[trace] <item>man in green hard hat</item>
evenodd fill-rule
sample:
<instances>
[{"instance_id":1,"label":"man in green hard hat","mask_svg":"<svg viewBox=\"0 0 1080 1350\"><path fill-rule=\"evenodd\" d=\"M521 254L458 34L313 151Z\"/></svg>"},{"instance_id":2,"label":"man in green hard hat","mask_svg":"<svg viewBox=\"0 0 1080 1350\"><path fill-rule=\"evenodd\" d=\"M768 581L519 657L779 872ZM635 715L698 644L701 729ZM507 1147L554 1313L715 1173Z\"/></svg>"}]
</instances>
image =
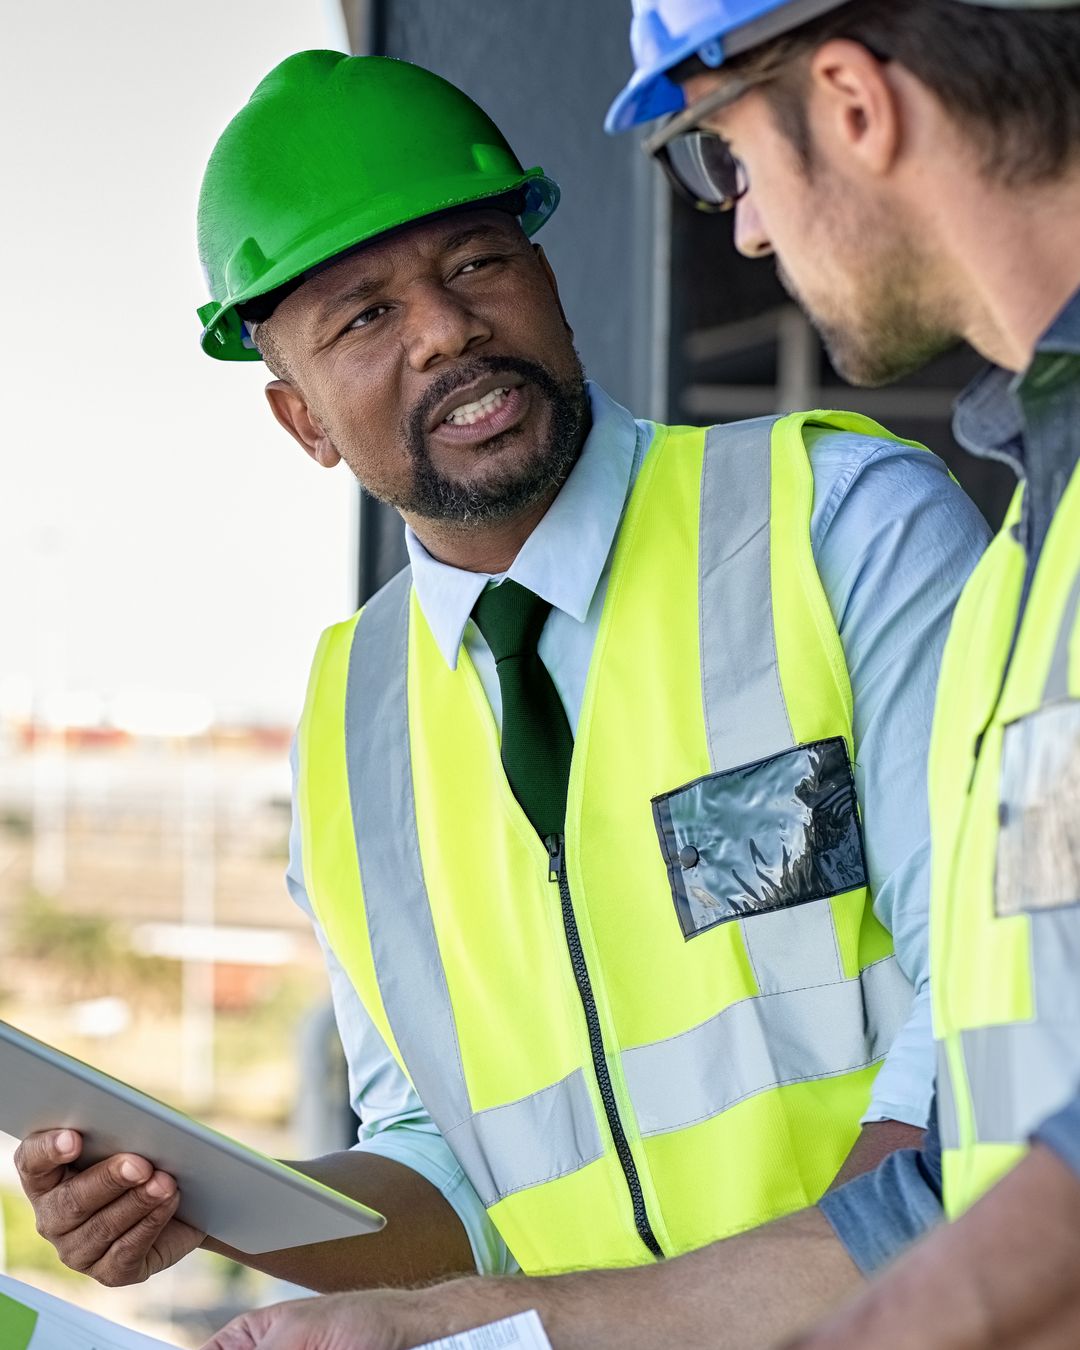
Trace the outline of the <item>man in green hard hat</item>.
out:
<instances>
[{"instance_id":1,"label":"man in green hard hat","mask_svg":"<svg viewBox=\"0 0 1080 1350\"><path fill-rule=\"evenodd\" d=\"M940 645L954 599L985 540L977 514L934 456L849 413L805 413L708 429L640 422L585 381L549 265L529 239L556 207L557 187L538 169L523 170L492 121L446 81L403 62L301 52L270 73L216 145L199 208L200 246L214 300L202 309L204 350L222 359L266 359L273 415L318 464L347 466L405 518L411 567L319 642L296 746L295 824L289 882L324 944L363 1137L355 1150L304 1166L389 1215L381 1235L290 1250L287 1227L264 1267L319 1290L420 1280L473 1270L542 1274L592 1266L648 1265L812 1203L836 1179L921 1136L932 1077L925 1010L926 805L923 761ZM204 1239L178 1220L175 1184L131 1154L73 1173L79 1138L46 1130L21 1144L18 1166L40 1226L68 1264L113 1284L146 1277Z\"/></svg>"},{"instance_id":2,"label":"man in green hard hat","mask_svg":"<svg viewBox=\"0 0 1080 1350\"><path fill-rule=\"evenodd\" d=\"M1080 20L1074 0L851 0L634 0L637 71L611 112L613 130L666 114L650 145L702 209L730 209L741 252L779 263L787 284L814 317L841 369L861 382L884 382L964 337L992 362L958 404L956 430L970 450L1007 461L1020 479L1012 509L961 600L944 660L932 758L934 1015L940 1047L937 1118L922 1152L905 1151L825 1198L822 1206L648 1271L591 1273L549 1282L469 1281L425 1293L266 1310L214 1341L215 1350L321 1350L401 1346L531 1306L539 1309L557 1347L750 1346L768 1344L846 1293L859 1295L788 1348L823 1350L1070 1350L1080 1344L1080 523Z\"/></svg>"}]
</instances>

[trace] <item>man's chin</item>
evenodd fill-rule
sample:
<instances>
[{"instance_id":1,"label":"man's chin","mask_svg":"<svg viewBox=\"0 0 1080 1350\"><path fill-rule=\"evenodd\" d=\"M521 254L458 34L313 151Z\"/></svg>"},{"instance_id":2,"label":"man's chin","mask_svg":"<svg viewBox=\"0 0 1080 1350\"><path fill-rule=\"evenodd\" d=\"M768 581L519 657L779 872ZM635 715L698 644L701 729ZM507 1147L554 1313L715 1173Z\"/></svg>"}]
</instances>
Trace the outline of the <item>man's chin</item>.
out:
<instances>
[{"instance_id":1,"label":"man's chin","mask_svg":"<svg viewBox=\"0 0 1080 1350\"><path fill-rule=\"evenodd\" d=\"M477 460L468 472L442 473L429 463L417 474L409 503L400 504L406 513L430 520L475 525L505 521L529 510L546 497L552 497L573 468L573 460L565 455L544 455L534 448L520 457L514 453L515 447L509 443L501 449L486 444L475 449ZM509 432L506 436L507 441L520 438Z\"/></svg>"},{"instance_id":2,"label":"man's chin","mask_svg":"<svg viewBox=\"0 0 1080 1350\"><path fill-rule=\"evenodd\" d=\"M498 434L468 444L447 442L447 438L414 432L410 440L413 475L408 501L393 502L401 512L430 520L476 525L509 520L533 508L540 500L552 498L572 470L583 445L588 409L583 382L568 394L553 382L550 393L533 380L524 416Z\"/></svg>"},{"instance_id":3,"label":"man's chin","mask_svg":"<svg viewBox=\"0 0 1080 1350\"><path fill-rule=\"evenodd\" d=\"M923 333L900 340L883 334L860 334L816 324L832 366L845 381L857 387L876 388L892 384L918 371L958 344L959 340L955 335Z\"/></svg>"}]
</instances>

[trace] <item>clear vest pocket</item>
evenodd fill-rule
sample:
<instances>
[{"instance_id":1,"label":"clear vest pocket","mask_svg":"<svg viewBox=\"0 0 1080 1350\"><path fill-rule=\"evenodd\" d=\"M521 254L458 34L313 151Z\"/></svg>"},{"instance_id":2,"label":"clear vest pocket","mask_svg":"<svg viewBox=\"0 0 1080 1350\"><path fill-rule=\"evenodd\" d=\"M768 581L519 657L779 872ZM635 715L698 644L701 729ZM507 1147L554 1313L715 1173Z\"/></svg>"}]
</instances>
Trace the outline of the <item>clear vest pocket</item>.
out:
<instances>
[{"instance_id":1,"label":"clear vest pocket","mask_svg":"<svg viewBox=\"0 0 1080 1350\"><path fill-rule=\"evenodd\" d=\"M1001 917L1080 904L1080 700L1051 704L1004 727L999 798L999 826L994 906Z\"/></svg>"},{"instance_id":2,"label":"clear vest pocket","mask_svg":"<svg viewBox=\"0 0 1080 1350\"><path fill-rule=\"evenodd\" d=\"M653 799L653 813L679 923L687 940L720 923L807 903L866 886L867 877L852 770L844 739L835 738L793 748L760 761L710 775Z\"/></svg>"}]
</instances>

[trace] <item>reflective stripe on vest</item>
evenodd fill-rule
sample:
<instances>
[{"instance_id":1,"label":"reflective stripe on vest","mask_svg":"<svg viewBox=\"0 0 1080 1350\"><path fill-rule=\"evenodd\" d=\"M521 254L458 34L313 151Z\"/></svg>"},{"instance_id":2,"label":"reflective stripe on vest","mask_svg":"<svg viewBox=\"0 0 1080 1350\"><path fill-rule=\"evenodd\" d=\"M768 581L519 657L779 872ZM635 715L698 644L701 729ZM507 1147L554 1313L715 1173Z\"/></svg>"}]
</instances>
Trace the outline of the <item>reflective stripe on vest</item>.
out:
<instances>
[{"instance_id":1,"label":"reflective stripe on vest","mask_svg":"<svg viewBox=\"0 0 1080 1350\"><path fill-rule=\"evenodd\" d=\"M1059 631L1044 690L1043 703L1048 704L1066 700L1069 696L1069 660L1070 644L1080 616L1080 571L1078 571L1065 607L1063 620Z\"/></svg>"},{"instance_id":2,"label":"reflective stripe on vest","mask_svg":"<svg viewBox=\"0 0 1080 1350\"><path fill-rule=\"evenodd\" d=\"M963 1079L970 1098L972 1139L977 1144L1022 1146L1036 1127L1067 1102L1080 1085L1080 1035L1075 994L1061 1000L1058 992L1074 988L1080 968L1080 909L1070 908L1030 915L1031 973L1038 1009L1037 1020L971 1028L958 1033L963 1065ZM939 1111L943 1148L960 1148L957 1114L947 1056L939 1049L939 1083L947 1083L948 1112ZM1057 999L1057 1006L1042 1007L1050 999ZM1070 1002L1074 1018L1068 1017Z\"/></svg>"},{"instance_id":3,"label":"reflective stripe on vest","mask_svg":"<svg viewBox=\"0 0 1080 1350\"><path fill-rule=\"evenodd\" d=\"M935 859L932 911L932 980L938 1052L938 1087L947 1212L960 1214L1024 1155L1031 1132L1080 1089L1080 861L1075 852L1080 806L1080 480L1078 471L1067 488L1043 547L1007 678L1004 666L1017 610L1024 559L1012 531L1022 503L1018 493L1006 522L960 600L943 664L931 757L931 798ZM977 744L980 750L975 766L962 749Z\"/></svg>"},{"instance_id":4,"label":"reflective stripe on vest","mask_svg":"<svg viewBox=\"0 0 1080 1350\"><path fill-rule=\"evenodd\" d=\"M453 1014L432 922L421 863L409 763L406 682L411 575L406 568L365 607L355 631L346 705L346 737L351 797L370 938L386 1011L414 1084L423 1085L422 1098L486 1207L511 1193L584 1166L603 1152L582 1070L530 1097L478 1113L472 1110L463 1072ZM422 903L401 904L403 896ZM393 790L385 790L388 770Z\"/></svg>"},{"instance_id":5,"label":"reflective stripe on vest","mask_svg":"<svg viewBox=\"0 0 1080 1350\"><path fill-rule=\"evenodd\" d=\"M710 763L714 770L755 760L795 745L777 665L770 562L771 458L763 451L777 419L763 418L709 429L702 469L699 541L700 614L724 614L725 627L701 623L702 694Z\"/></svg>"},{"instance_id":6,"label":"reflective stripe on vest","mask_svg":"<svg viewBox=\"0 0 1080 1350\"><path fill-rule=\"evenodd\" d=\"M506 889L493 921L507 923L508 960L522 962L521 943L531 944L544 971L546 927L558 911L539 840L525 838L505 789L484 765L499 764L491 715L466 655L452 674L436 654L406 571L369 603L354 626L342 625L319 660L347 673L343 743L367 934L378 988L361 971L357 986L438 1127L527 1271L643 1260L626 1208L590 1060L572 1047L581 1040L580 1009L565 993L565 978L521 992L517 1001L539 995L537 1053L565 1069L535 1090L507 1097L481 1085L503 1038L526 1035L498 1022L519 1010L496 1003L468 972L475 942L488 941L465 893L448 920L444 890L455 882L437 858L456 844L425 765L428 743L440 727L476 721L453 791L471 801L490 835L491 887ZM869 1085L861 1074L882 1057L910 1006L910 992L863 891L752 915L694 937L695 964L714 953L719 971L741 960L746 997L716 996L710 1016L679 1019L682 990L634 1012L638 1022L676 1025L672 1034L643 1038L619 1023L610 1000L624 980L607 946L596 948L599 912L590 918L586 877L603 866L582 811L606 804L582 789L591 743L605 736L606 697L591 669L575 750L567 828L572 893L602 1020L618 1109L633 1150L653 1225L666 1252L674 1252L808 1201L804 1169L822 1162L823 1176L850 1146ZM691 582L702 614L724 619L700 624L701 759L688 759L685 779L777 754L798 744L777 654L796 641L819 676L817 720L798 706L811 738L850 737L850 698L838 640L812 561L808 536L812 481L795 424L806 480L785 488L793 516L777 525L768 441L772 418L701 434L659 429L621 533L593 665L617 661L622 588L649 581L637 551L666 547L637 524L654 505L653 477L696 486L702 533ZM804 1140L778 1098L753 1129L753 1148L793 1158L781 1185L755 1178L750 1199L707 1194L697 1217L691 1192L674 1196L662 1140L670 1136L691 1157L689 1126L810 1084ZM320 885L318 859L342 845L315 829L305 841L305 873L314 907L335 948L357 941L347 915L352 902ZM628 902L672 944L667 959L682 961L689 945L677 929L658 851L652 876ZM807 537L785 564L799 621L773 622L776 540L798 535L800 512ZM300 742L328 695L315 672ZM465 993L476 1005L486 1034L461 1035L478 1013L457 1004ZM634 811L642 835L649 830L647 794ZM773 455L784 473L797 473L798 457ZM562 1177L572 1183L563 1202L551 1186ZM518 880L531 861L542 880ZM648 718L634 733L648 750ZM873 426L848 418L849 430ZM463 858L476 867L475 846Z\"/></svg>"}]
</instances>

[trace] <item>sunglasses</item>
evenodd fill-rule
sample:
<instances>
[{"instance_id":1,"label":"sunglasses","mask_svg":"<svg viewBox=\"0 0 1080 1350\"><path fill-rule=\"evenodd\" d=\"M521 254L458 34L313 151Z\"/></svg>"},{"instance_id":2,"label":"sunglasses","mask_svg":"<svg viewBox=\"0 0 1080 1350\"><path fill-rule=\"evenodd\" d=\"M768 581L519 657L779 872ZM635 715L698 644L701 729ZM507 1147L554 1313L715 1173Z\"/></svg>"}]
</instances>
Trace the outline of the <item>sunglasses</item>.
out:
<instances>
[{"instance_id":1,"label":"sunglasses","mask_svg":"<svg viewBox=\"0 0 1080 1350\"><path fill-rule=\"evenodd\" d=\"M710 213L729 212L750 189L746 166L733 154L725 138L700 126L702 119L737 100L759 81L731 80L692 106L666 120L657 131L643 142L643 151L661 166L677 192L699 211Z\"/></svg>"}]
</instances>

